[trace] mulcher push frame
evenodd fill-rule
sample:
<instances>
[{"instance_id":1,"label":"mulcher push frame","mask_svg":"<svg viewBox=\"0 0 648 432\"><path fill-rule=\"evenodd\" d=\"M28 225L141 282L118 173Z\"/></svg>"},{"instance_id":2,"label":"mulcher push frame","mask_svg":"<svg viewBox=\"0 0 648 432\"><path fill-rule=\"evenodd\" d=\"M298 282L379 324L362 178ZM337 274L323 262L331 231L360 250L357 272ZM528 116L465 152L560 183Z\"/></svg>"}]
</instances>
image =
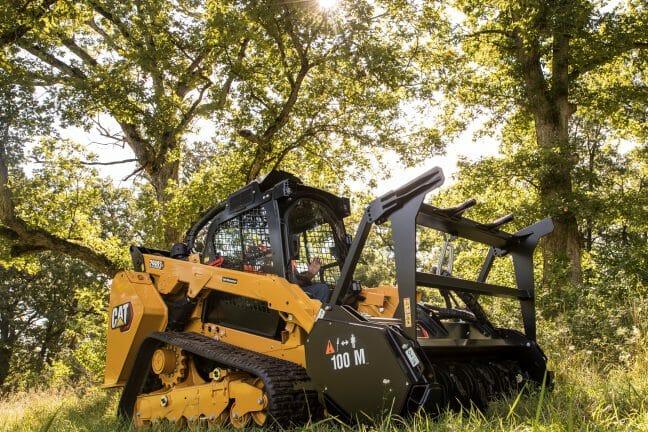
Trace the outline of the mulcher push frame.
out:
<instances>
[{"instance_id":1,"label":"mulcher push frame","mask_svg":"<svg viewBox=\"0 0 648 432\"><path fill-rule=\"evenodd\" d=\"M506 233L498 228L514 219L512 215L505 216L491 223L483 224L461 216L464 212L475 204L475 200L469 200L457 207L441 209L423 203L425 196L443 183L444 177L441 168L435 167L405 185L374 200L367 207L351 245L338 282L329 302L329 306L339 304L351 288L353 275L372 225L391 221L396 267L396 276L400 301L396 316L402 320L404 331L413 341L417 339L417 328L416 289L419 286L518 299L520 303L525 333L529 340L536 341L535 292L533 272L533 254L540 238L553 231L553 223L550 218L544 219L513 234ZM434 229L458 237L485 244L490 247L478 277L475 281L416 271L416 225ZM516 288L485 283L496 257L512 256L515 274Z\"/></svg>"}]
</instances>

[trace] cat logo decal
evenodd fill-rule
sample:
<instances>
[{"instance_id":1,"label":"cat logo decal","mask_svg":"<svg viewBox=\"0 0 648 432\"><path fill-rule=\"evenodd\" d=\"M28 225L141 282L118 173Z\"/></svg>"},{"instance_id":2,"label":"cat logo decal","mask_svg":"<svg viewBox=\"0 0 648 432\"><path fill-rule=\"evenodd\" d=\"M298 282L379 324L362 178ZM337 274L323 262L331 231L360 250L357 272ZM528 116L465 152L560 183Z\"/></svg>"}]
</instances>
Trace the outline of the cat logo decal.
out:
<instances>
[{"instance_id":1,"label":"cat logo decal","mask_svg":"<svg viewBox=\"0 0 648 432\"><path fill-rule=\"evenodd\" d=\"M115 329L119 328L122 333L130 329L133 314L133 310L131 302L128 302L123 304L116 306L112 309L111 316L111 328Z\"/></svg>"}]
</instances>

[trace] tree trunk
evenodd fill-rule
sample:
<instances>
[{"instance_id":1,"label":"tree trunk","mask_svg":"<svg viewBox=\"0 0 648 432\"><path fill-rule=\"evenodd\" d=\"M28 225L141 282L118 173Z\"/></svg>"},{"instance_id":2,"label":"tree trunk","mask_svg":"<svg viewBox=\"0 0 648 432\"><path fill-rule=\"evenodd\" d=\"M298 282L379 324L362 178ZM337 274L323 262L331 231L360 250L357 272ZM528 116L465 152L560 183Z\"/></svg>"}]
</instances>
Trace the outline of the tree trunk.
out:
<instances>
[{"instance_id":1,"label":"tree trunk","mask_svg":"<svg viewBox=\"0 0 648 432\"><path fill-rule=\"evenodd\" d=\"M2 386L5 382L8 377L9 373L10 366L10 362L12 355L12 349L5 346L0 346L0 386Z\"/></svg>"},{"instance_id":2,"label":"tree trunk","mask_svg":"<svg viewBox=\"0 0 648 432\"><path fill-rule=\"evenodd\" d=\"M572 175L576 160L569 144L569 120L576 110L576 106L569 102L569 82L570 37L559 26L552 29L553 40L552 47L551 76L547 77L542 61L540 41L532 39L525 41L517 32L513 34L516 45L517 55L524 82L528 107L533 115L537 143L542 159L538 174L539 194L544 213L552 217L555 227L553 232L543 240L543 280L551 286L554 292L559 291L563 285L570 282L578 284L582 282L578 225L573 202Z\"/></svg>"},{"instance_id":3,"label":"tree trunk","mask_svg":"<svg viewBox=\"0 0 648 432\"><path fill-rule=\"evenodd\" d=\"M5 319L7 315L4 309L1 314L3 319L0 322L0 386L3 385L8 377L10 369L10 363L13 352L13 348L15 343L15 334L8 321Z\"/></svg>"},{"instance_id":4,"label":"tree trunk","mask_svg":"<svg viewBox=\"0 0 648 432\"><path fill-rule=\"evenodd\" d=\"M156 193L156 197L161 209L161 220L164 225L164 239L167 247L183 240L183 231L175 227L171 226L167 211L167 205L173 197L173 194L169 192L168 187L170 182L178 183L179 179L179 161L165 162L151 173L151 181Z\"/></svg>"},{"instance_id":5,"label":"tree trunk","mask_svg":"<svg viewBox=\"0 0 648 432\"><path fill-rule=\"evenodd\" d=\"M579 234L578 225L573 202L572 174L575 162L574 158L569 150L567 122L544 121L535 119L537 142L543 157L541 172L538 179L541 203L545 213L552 217L555 227L553 233L546 237L542 246L543 256L543 279L556 290L560 290L562 284L569 282L576 284L582 283L582 277ZM565 119L571 115L567 111L561 113L561 117Z\"/></svg>"}]
</instances>

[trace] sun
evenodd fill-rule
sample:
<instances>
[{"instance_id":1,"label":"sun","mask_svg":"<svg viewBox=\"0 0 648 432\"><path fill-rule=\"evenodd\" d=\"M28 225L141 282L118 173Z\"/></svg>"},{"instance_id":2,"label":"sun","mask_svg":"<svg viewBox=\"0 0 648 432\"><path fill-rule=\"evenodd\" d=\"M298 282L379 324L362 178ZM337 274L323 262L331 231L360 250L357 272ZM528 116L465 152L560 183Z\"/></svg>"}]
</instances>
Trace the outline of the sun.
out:
<instances>
[{"instance_id":1,"label":"sun","mask_svg":"<svg viewBox=\"0 0 648 432\"><path fill-rule=\"evenodd\" d=\"M318 3L320 8L325 10L329 10L333 9L337 6L338 2L338 0L317 0Z\"/></svg>"}]
</instances>

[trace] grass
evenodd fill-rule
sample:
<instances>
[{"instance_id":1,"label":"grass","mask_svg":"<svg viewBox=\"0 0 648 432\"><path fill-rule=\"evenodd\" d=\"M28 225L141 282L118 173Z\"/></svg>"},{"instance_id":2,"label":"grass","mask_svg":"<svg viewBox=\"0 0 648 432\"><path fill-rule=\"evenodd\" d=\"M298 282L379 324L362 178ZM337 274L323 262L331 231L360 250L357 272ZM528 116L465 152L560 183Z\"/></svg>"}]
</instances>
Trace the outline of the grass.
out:
<instances>
[{"instance_id":1,"label":"grass","mask_svg":"<svg viewBox=\"0 0 648 432\"><path fill-rule=\"evenodd\" d=\"M14 394L0 402L0 431L32 431L36 432L55 431L106 431L129 430L127 426L120 423L114 416L119 395L116 391L107 392L95 387L84 389L67 388L51 389Z\"/></svg>"},{"instance_id":2,"label":"grass","mask_svg":"<svg viewBox=\"0 0 648 432\"><path fill-rule=\"evenodd\" d=\"M468 409L461 413L447 412L436 418L419 414L409 419L387 418L373 425L346 426L332 418L302 427L300 431L357 432L384 431L497 431L648 431L648 348L644 353L635 357L632 365L601 368L590 353L572 352L562 357L560 364L551 365L556 372L555 388L551 391L538 390L495 402L484 412ZM50 389L10 395L0 401L0 431L72 431L129 431L131 427L114 418L119 393L115 391L103 391L93 386L83 389L72 388Z\"/></svg>"}]
</instances>

